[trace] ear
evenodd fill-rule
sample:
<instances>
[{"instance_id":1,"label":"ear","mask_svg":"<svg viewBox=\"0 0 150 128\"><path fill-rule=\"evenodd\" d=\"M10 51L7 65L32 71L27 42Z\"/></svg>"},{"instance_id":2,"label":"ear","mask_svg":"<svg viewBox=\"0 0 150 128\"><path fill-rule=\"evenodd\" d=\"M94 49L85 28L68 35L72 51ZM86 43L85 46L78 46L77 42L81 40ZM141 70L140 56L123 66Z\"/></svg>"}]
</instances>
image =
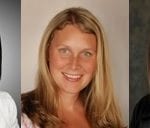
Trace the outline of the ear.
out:
<instances>
[{"instance_id":1,"label":"ear","mask_svg":"<svg viewBox=\"0 0 150 128\"><path fill-rule=\"evenodd\" d=\"M1 36L0 38L0 80L1 78L1 72L2 74L1 70L2 72L2 53L1 40Z\"/></svg>"}]
</instances>

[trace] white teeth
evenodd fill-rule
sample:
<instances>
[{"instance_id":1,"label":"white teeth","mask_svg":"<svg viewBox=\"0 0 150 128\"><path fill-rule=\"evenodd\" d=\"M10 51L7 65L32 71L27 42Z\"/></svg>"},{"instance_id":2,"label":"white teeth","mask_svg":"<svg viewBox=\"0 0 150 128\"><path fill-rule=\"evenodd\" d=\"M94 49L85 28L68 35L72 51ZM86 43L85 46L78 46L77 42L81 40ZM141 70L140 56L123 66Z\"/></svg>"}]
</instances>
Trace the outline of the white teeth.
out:
<instances>
[{"instance_id":1,"label":"white teeth","mask_svg":"<svg viewBox=\"0 0 150 128\"><path fill-rule=\"evenodd\" d=\"M63 73L64 75L71 79L78 79L82 76L81 75L75 74L71 74Z\"/></svg>"}]
</instances>

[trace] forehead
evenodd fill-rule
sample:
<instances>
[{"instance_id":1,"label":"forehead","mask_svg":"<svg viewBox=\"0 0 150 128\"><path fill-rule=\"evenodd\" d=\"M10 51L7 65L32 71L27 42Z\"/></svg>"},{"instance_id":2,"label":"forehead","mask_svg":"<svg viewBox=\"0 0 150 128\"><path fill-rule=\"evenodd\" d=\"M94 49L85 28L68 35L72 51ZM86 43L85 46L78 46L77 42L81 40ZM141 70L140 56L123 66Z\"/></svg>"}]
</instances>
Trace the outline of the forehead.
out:
<instances>
[{"instance_id":1,"label":"forehead","mask_svg":"<svg viewBox=\"0 0 150 128\"><path fill-rule=\"evenodd\" d=\"M59 43L68 41L72 42L76 42L76 44L79 43L83 42L87 42L96 43L96 36L94 34L88 33L81 31L81 30L78 26L74 25L66 25L63 29L55 31L54 36L52 40L52 42L54 42Z\"/></svg>"}]
</instances>

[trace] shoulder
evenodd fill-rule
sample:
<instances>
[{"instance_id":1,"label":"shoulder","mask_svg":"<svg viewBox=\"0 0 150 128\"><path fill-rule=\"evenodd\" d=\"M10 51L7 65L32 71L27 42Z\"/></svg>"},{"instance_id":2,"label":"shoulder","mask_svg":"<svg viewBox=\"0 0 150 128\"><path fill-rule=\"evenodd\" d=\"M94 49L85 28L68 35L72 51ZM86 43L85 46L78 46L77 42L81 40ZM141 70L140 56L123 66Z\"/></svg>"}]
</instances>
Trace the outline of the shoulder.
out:
<instances>
[{"instance_id":1,"label":"shoulder","mask_svg":"<svg viewBox=\"0 0 150 128\"><path fill-rule=\"evenodd\" d=\"M35 96L34 91L30 91L32 92L28 92L21 95L21 104L22 108L21 108L23 113L28 113L35 110L36 109L35 100Z\"/></svg>"},{"instance_id":2,"label":"shoulder","mask_svg":"<svg viewBox=\"0 0 150 128\"><path fill-rule=\"evenodd\" d=\"M35 91L30 91L32 92L29 92L21 94L21 102L24 103L31 101L35 99Z\"/></svg>"},{"instance_id":3,"label":"shoulder","mask_svg":"<svg viewBox=\"0 0 150 128\"><path fill-rule=\"evenodd\" d=\"M136 106L137 108L138 109L142 111L148 111L150 109L147 110L146 108L150 106L150 95L147 95L145 96L138 102Z\"/></svg>"},{"instance_id":4,"label":"shoulder","mask_svg":"<svg viewBox=\"0 0 150 128\"><path fill-rule=\"evenodd\" d=\"M145 96L138 102L137 107L141 114L141 116L145 118L145 117L149 116L150 118L150 108L149 110L150 106L150 94Z\"/></svg>"},{"instance_id":5,"label":"shoulder","mask_svg":"<svg viewBox=\"0 0 150 128\"><path fill-rule=\"evenodd\" d=\"M37 126L39 126L39 122L41 121L42 123L43 119L42 117L41 119L41 113L43 117L43 111L42 113L43 109L42 110L41 105L34 89L33 91L25 93L21 95L21 111L22 115L21 116L22 128L30 128L28 127L34 128L38 128ZM36 126L35 125L32 124L36 124Z\"/></svg>"},{"instance_id":6,"label":"shoulder","mask_svg":"<svg viewBox=\"0 0 150 128\"><path fill-rule=\"evenodd\" d=\"M5 99L10 99L12 97L8 94L10 93L0 91L0 100Z\"/></svg>"},{"instance_id":7,"label":"shoulder","mask_svg":"<svg viewBox=\"0 0 150 128\"><path fill-rule=\"evenodd\" d=\"M30 120L26 114L22 113L21 118L21 128L40 128L34 125L33 124L31 120Z\"/></svg>"},{"instance_id":8,"label":"shoulder","mask_svg":"<svg viewBox=\"0 0 150 128\"><path fill-rule=\"evenodd\" d=\"M147 95L145 96L137 103L134 111L135 111L136 116L140 116L141 117L146 115L150 113L150 108L149 110L150 106L150 95Z\"/></svg>"},{"instance_id":9,"label":"shoulder","mask_svg":"<svg viewBox=\"0 0 150 128\"><path fill-rule=\"evenodd\" d=\"M149 110L150 106L150 95L147 95L142 98L141 99L136 105L134 109L133 115L132 116L131 125L132 127L136 127L145 124L143 122L147 121L148 123L150 120L150 108Z\"/></svg>"},{"instance_id":10,"label":"shoulder","mask_svg":"<svg viewBox=\"0 0 150 128\"><path fill-rule=\"evenodd\" d=\"M140 100L149 104L146 105L150 105L150 101L149 103L150 99L150 94L149 94L145 96Z\"/></svg>"},{"instance_id":11,"label":"shoulder","mask_svg":"<svg viewBox=\"0 0 150 128\"><path fill-rule=\"evenodd\" d=\"M13 99L10 95L9 93L5 92L0 92L0 108L3 108L1 109L6 110L10 108L13 108L14 111L16 111L16 107L15 103Z\"/></svg>"},{"instance_id":12,"label":"shoulder","mask_svg":"<svg viewBox=\"0 0 150 128\"><path fill-rule=\"evenodd\" d=\"M7 127L18 128L17 115L17 111L15 103L12 97L6 92L0 92L0 116L1 114L0 121L0 126L3 126L5 128Z\"/></svg>"}]
</instances>

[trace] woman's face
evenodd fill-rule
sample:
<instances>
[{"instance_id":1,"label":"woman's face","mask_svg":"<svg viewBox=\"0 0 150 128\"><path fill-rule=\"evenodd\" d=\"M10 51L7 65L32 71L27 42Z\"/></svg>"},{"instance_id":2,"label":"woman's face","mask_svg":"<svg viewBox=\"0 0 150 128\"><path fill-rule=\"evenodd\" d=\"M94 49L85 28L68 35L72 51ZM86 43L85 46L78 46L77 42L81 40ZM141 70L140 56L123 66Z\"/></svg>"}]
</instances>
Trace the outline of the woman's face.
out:
<instances>
[{"instance_id":1,"label":"woman's face","mask_svg":"<svg viewBox=\"0 0 150 128\"><path fill-rule=\"evenodd\" d=\"M49 48L49 65L52 76L58 86L60 90L60 91L70 93L78 93L84 88L88 85L91 80L92 79L96 69L96 37L92 34L85 33L81 31L80 30L77 26L69 25L66 26L66 27L61 30L56 31L54 35L54 37Z\"/></svg>"}]
</instances>

